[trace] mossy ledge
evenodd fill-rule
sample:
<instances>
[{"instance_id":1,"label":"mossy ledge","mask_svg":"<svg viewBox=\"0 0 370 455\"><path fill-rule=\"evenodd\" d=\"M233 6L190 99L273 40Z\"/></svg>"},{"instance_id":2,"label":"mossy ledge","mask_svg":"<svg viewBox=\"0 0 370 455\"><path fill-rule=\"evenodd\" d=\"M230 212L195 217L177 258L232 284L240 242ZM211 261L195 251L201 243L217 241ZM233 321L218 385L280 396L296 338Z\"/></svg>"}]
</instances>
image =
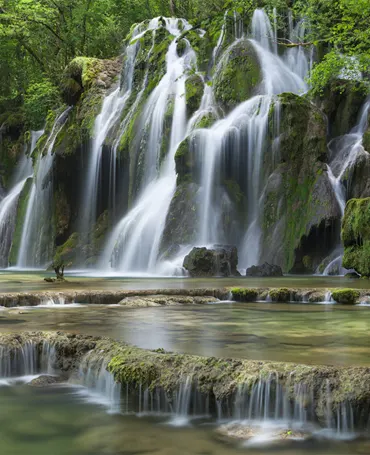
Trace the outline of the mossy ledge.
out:
<instances>
[{"instance_id":1,"label":"mossy ledge","mask_svg":"<svg viewBox=\"0 0 370 455\"><path fill-rule=\"evenodd\" d=\"M35 306L39 305L46 301L59 301L62 299L66 303L101 304L99 305L119 304L130 307L161 306L174 304L176 301L180 304L185 304L208 303L217 300L224 300L229 298L229 291L223 288L217 289L210 288L198 289L160 289L138 290L109 291L103 290L70 290L62 288L69 285L68 281L59 285L60 291L23 292L13 293L0 293L0 307Z\"/></svg>"},{"instance_id":2,"label":"mossy ledge","mask_svg":"<svg viewBox=\"0 0 370 455\"><path fill-rule=\"evenodd\" d=\"M199 392L208 394L212 403L220 402L225 403L232 402L239 386L250 387L258 381L275 375L284 387L289 398L294 400L298 385L303 385L312 391L315 415L319 421L323 421L327 409L329 396L333 412L346 402L353 407L356 424L367 418L370 405L370 368L362 367L338 367L323 365L308 365L274 362L267 362L197 356L184 354L176 354L159 349L150 351L106 338L69 334L58 332L27 333L0 335L0 346L8 348L9 355L13 355L27 343L33 343L37 351L41 353L45 341L55 347L56 354L53 367L59 369L66 378L70 375L81 365L82 360L88 351L90 362L103 360L117 383L124 384L135 390L142 386L152 390L159 388L170 394L176 392L189 376ZM328 396L328 386L331 392Z\"/></svg>"}]
</instances>

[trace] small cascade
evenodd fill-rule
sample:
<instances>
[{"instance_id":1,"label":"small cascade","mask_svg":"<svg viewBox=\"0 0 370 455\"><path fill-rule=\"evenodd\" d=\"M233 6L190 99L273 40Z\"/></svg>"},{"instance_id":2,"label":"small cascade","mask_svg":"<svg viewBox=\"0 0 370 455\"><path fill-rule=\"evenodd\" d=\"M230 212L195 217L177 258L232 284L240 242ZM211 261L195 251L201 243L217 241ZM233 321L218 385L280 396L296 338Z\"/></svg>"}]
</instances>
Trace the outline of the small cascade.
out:
<instances>
[{"instance_id":1,"label":"small cascade","mask_svg":"<svg viewBox=\"0 0 370 455\"><path fill-rule=\"evenodd\" d=\"M47 342L43 343L41 351L39 346L32 342L27 342L19 348L14 348L6 346L0 346L0 376L1 384L6 385L11 382L12 379L33 376L40 374L54 374L54 370L53 366L55 362L55 348Z\"/></svg>"},{"instance_id":2,"label":"small cascade","mask_svg":"<svg viewBox=\"0 0 370 455\"><path fill-rule=\"evenodd\" d=\"M329 180L330 182L343 218L347 197L347 182L350 182L352 170L358 158L362 154L367 154L362 144L363 136L367 128L367 121L370 110L370 100L368 99L365 103L360 113L358 124L347 134L338 138L333 139L329 144L329 150L332 157L330 163L327 167ZM342 267L343 248L341 243L333 254L334 256L326 266L322 275L343 275L348 271Z\"/></svg>"},{"instance_id":3,"label":"small cascade","mask_svg":"<svg viewBox=\"0 0 370 455\"><path fill-rule=\"evenodd\" d=\"M68 107L63 113L59 115L54 124L44 149L39 155L37 162L32 185L29 193L26 213L23 222L23 226L16 267L19 268L33 268L43 266L51 259L53 247L50 243L52 238L51 227L49 220L53 195L52 181L53 149L56 139L66 120L71 107Z\"/></svg>"},{"instance_id":4,"label":"small cascade","mask_svg":"<svg viewBox=\"0 0 370 455\"><path fill-rule=\"evenodd\" d=\"M64 307L66 303L65 300L65 298L61 295L60 295L53 298L52 297L48 297L41 301L40 305L39 306L51 307L63 305Z\"/></svg>"},{"instance_id":5,"label":"small cascade","mask_svg":"<svg viewBox=\"0 0 370 455\"><path fill-rule=\"evenodd\" d=\"M176 175L174 161L176 149L185 136L186 130L186 114L185 89L186 71L196 64L196 56L189 43L184 53L181 57L177 54L177 43L174 39L169 47L166 59L167 65L167 72L151 94L144 108L142 118L142 130L137 133L141 135L148 131L147 146L145 152L145 170L138 196L132 208L117 225L109 239L102 258L101 266L106 269L110 266L124 273L141 272L147 273L154 270L158 257L160 243L168 210L176 186ZM164 118L168 103L171 98L174 102L171 132L168 151L162 162L160 158ZM167 30L174 36L180 35L182 27L189 27L184 20L167 19L166 24Z\"/></svg>"},{"instance_id":6,"label":"small cascade","mask_svg":"<svg viewBox=\"0 0 370 455\"><path fill-rule=\"evenodd\" d=\"M121 404L120 406L121 385L115 382L112 374L107 371L107 362L102 358L96 359L90 351L82 360L76 377L72 377L70 381L72 384L76 384L83 386L80 392L82 396L86 397L89 402L101 404L107 407L109 412L116 413L120 412Z\"/></svg>"},{"instance_id":7,"label":"small cascade","mask_svg":"<svg viewBox=\"0 0 370 455\"><path fill-rule=\"evenodd\" d=\"M8 258L15 226L17 207L20 195L28 178L32 177L32 161L30 157L36 146L38 140L43 133L43 131L31 131L31 141L29 153L24 155L16 168L13 178L13 186L10 190L7 196L0 201L0 267L8 267Z\"/></svg>"},{"instance_id":8,"label":"small cascade","mask_svg":"<svg viewBox=\"0 0 370 455\"><path fill-rule=\"evenodd\" d=\"M258 381L251 387L248 385L240 385L237 391L233 408L233 418L236 420L247 421L254 424L274 421L288 425L302 426L314 417L313 407L313 395L304 384L299 384L294 387L294 400L288 397L284 387L280 384L276 375L271 375L266 379L262 379Z\"/></svg>"}]
</instances>

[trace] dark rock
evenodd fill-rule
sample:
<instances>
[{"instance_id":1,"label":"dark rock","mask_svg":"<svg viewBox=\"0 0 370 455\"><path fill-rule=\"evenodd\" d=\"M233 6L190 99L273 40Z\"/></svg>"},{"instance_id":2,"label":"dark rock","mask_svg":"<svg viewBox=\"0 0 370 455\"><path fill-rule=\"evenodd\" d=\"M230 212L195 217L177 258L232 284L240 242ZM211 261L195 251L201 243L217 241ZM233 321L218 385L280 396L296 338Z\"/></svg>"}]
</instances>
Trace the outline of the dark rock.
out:
<instances>
[{"instance_id":1,"label":"dark rock","mask_svg":"<svg viewBox=\"0 0 370 455\"><path fill-rule=\"evenodd\" d=\"M42 387L62 382L62 378L61 378L57 376L46 375L42 375L32 380L27 384L34 387Z\"/></svg>"},{"instance_id":2,"label":"dark rock","mask_svg":"<svg viewBox=\"0 0 370 455\"><path fill-rule=\"evenodd\" d=\"M189 273L192 277L209 276L223 276L223 277L240 275L237 270L238 258L237 250L235 246L215 245L213 249L195 247L191 251L184 259L183 266Z\"/></svg>"},{"instance_id":3,"label":"dark rock","mask_svg":"<svg viewBox=\"0 0 370 455\"><path fill-rule=\"evenodd\" d=\"M246 272L246 276L249 277L264 277L279 276L283 276L283 273L281 267L277 265L270 264L266 262L264 264L257 266L253 266L247 269Z\"/></svg>"},{"instance_id":4,"label":"dark rock","mask_svg":"<svg viewBox=\"0 0 370 455\"><path fill-rule=\"evenodd\" d=\"M346 274L345 273L345 278L358 279L360 278L360 275L355 272L350 272Z\"/></svg>"}]
</instances>

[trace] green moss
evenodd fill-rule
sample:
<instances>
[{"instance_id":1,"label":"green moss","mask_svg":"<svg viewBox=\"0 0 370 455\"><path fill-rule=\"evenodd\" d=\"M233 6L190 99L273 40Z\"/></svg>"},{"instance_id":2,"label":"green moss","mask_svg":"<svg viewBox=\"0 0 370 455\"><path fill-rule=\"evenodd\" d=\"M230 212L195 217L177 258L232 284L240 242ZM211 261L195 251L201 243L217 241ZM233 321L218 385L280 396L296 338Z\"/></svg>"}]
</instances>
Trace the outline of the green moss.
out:
<instances>
[{"instance_id":1,"label":"green moss","mask_svg":"<svg viewBox=\"0 0 370 455\"><path fill-rule=\"evenodd\" d=\"M352 305L357 303L360 296L360 292L358 290L350 289L340 289L336 290L332 290L332 296L334 300L338 303L343 304L352 304Z\"/></svg>"},{"instance_id":2,"label":"green moss","mask_svg":"<svg viewBox=\"0 0 370 455\"><path fill-rule=\"evenodd\" d=\"M178 176L178 183L184 182L188 181L192 179L192 174L195 169L195 160L192 152L192 148L191 143L194 138L188 137L180 144L177 150L175 155L176 169Z\"/></svg>"},{"instance_id":3,"label":"green moss","mask_svg":"<svg viewBox=\"0 0 370 455\"><path fill-rule=\"evenodd\" d=\"M253 47L249 42L244 40L238 42L229 50L227 55L223 57L220 67L214 77L214 91L216 99L225 109L229 110L233 108L238 104L250 98L254 93L258 85L261 81L261 72L257 56Z\"/></svg>"},{"instance_id":4,"label":"green moss","mask_svg":"<svg viewBox=\"0 0 370 455\"><path fill-rule=\"evenodd\" d=\"M197 74L193 74L186 79L185 87L186 89L186 99L187 113L189 118L197 111L200 105L202 98L204 90L204 86L202 78Z\"/></svg>"},{"instance_id":5,"label":"green moss","mask_svg":"<svg viewBox=\"0 0 370 455\"><path fill-rule=\"evenodd\" d=\"M77 256L79 251L76 251L79 241L79 237L78 233L73 233L64 244L57 248L53 259L53 263L56 264L64 265L68 267L76 263Z\"/></svg>"},{"instance_id":6,"label":"green moss","mask_svg":"<svg viewBox=\"0 0 370 455\"><path fill-rule=\"evenodd\" d=\"M246 302L254 302L257 300L258 296L258 292L256 289L246 288L234 288L232 289L231 290L233 299L237 301Z\"/></svg>"},{"instance_id":7,"label":"green moss","mask_svg":"<svg viewBox=\"0 0 370 455\"><path fill-rule=\"evenodd\" d=\"M277 103L270 105L269 120L270 145L275 139L274 121L276 108L279 108L280 124L280 131L278 157L269 148L269 153L265 155L264 168L267 174L274 170L274 179L268 187L265 194L262 223L264 235L264 243L268 244L272 241L275 228L282 218L285 224L284 229L280 229L283 237L278 240L284 245L276 247L283 250L284 254L281 264L284 271L290 271L295 263L297 250L300 246L303 237L309 235L311 227L326 217L329 209L326 205L326 200L314 190L324 178L322 161L326 159L327 148L326 143L326 125L324 116L316 107L305 98L289 93L285 93L278 96Z\"/></svg>"},{"instance_id":8,"label":"green moss","mask_svg":"<svg viewBox=\"0 0 370 455\"><path fill-rule=\"evenodd\" d=\"M278 289L272 289L269 291L269 295L272 301L275 302L289 302L291 298L291 290L290 290L286 288L280 288Z\"/></svg>"},{"instance_id":9,"label":"green moss","mask_svg":"<svg viewBox=\"0 0 370 455\"><path fill-rule=\"evenodd\" d=\"M212 112L208 112L200 117L200 119L195 123L194 128L195 129L207 129L212 127L213 125L217 120L217 119L216 115Z\"/></svg>"},{"instance_id":10,"label":"green moss","mask_svg":"<svg viewBox=\"0 0 370 455\"><path fill-rule=\"evenodd\" d=\"M363 137L363 145L364 149L370 153L370 127L365 133Z\"/></svg>"},{"instance_id":11,"label":"green moss","mask_svg":"<svg viewBox=\"0 0 370 455\"><path fill-rule=\"evenodd\" d=\"M343 260L343 266L349 269L353 268L360 274L364 276L370 276L370 197L363 199L352 199L347 203L344 216L342 223L342 238L345 249Z\"/></svg>"}]
</instances>

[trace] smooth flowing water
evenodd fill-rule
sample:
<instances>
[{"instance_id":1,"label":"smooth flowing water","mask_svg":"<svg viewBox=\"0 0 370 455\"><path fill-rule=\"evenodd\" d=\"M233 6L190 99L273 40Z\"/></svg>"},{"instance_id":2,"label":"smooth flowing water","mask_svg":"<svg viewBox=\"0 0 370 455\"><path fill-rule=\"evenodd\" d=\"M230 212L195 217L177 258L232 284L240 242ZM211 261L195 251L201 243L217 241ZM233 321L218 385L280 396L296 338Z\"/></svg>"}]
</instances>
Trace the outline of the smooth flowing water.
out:
<instances>
[{"instance_id":1,"label":"smooth flowing water","mask_svg":"<svg viewBox=\"0 0 370 455\"><path fill-rule=\"evenodd\" d=\"M11 246L12 238L14 232L16 217L18 203L20 195L28 178L32 177L32 164L31 155L35 148L38 140L43 133L43 131L31 131L31 141L29 153L24 155L21 159L15 170L13 178L13 185L9 192L0 202L0 266L4 267L8 266L8 257Z\"/></svg>"},{"instance_id":2,"label":"smooth flowing water","mask_svg":"<svg viewBox=\"0 0 370 455\"><path fill-rule=\"evenodd\" d=\"M53 194L52 177L53 172L52 167L54 158L53 149L56 139L68 116L71 107L68 107L64 112L57 117L43 151L39 155L32 184L28 198L27 207L24 219L22 220L23 226L16 267L19 268L31 268L43 266L51 259L53 250L53 245L49 244L52 238L50 219L51 207Z\"/></svg>"},{"instance_id":3,"label":"smooth flowing water","mask_svg":"<svg viewBox=\"0 0 370 455\"><path fill-rule=\"evenodd\" d=\"M196 56L189 43L183 55L179 56L177 52L177 43L174 39L169 47L166 59L167 65L166 73L150 96L144 108L142 130L137 133L141 135L148 131L148 145L145 151L145 171L138 197L133 207L118 224L109 239L103 255L101 267L106 270L111 266L122 273L154 271L157 262L160 243L169 206L175 189L176 177L174 158L177 147L184 138L186 130L186 112L185 89L186 71L196 64ZM173 104L173 112L171 132L168 149L162 163L160 158L163 132L164 118L171 99ZM187 22L180 20L166 20L166 27L169 32L176 36L180 35L180 25Z\"/></svg>"}]
</instances>

